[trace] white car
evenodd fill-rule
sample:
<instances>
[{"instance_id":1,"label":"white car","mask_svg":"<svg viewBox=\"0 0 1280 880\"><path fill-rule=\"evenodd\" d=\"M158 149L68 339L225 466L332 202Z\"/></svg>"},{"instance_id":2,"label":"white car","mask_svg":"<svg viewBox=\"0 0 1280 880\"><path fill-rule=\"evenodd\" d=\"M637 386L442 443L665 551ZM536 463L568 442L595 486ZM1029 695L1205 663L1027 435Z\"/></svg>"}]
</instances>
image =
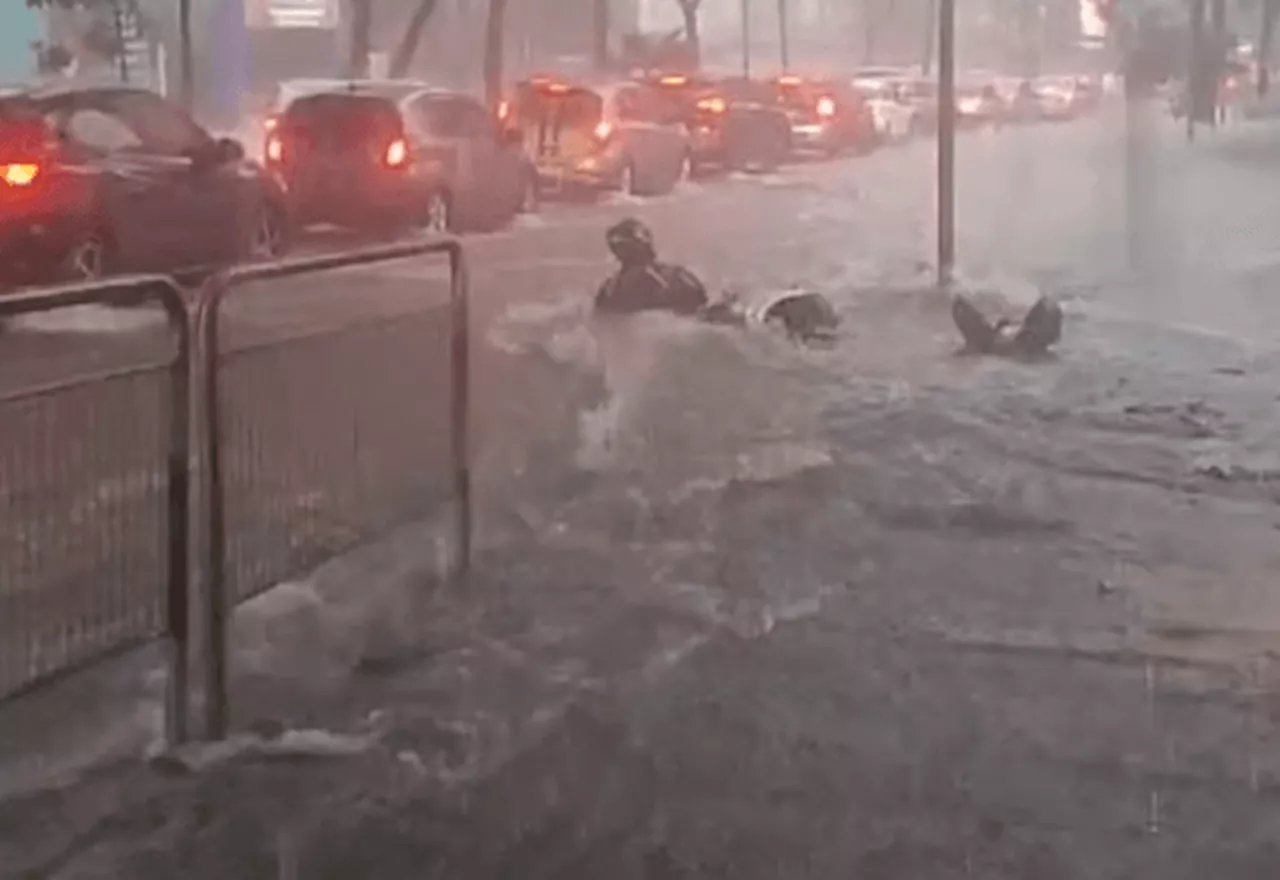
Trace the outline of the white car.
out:
<instances>
[{"instance_id":1,"label":"white car","mask_svg":"<svg viewBox=\"0 0 1280 880\"><path fill-rule=\"evenodd\" d=\"M864 96L872 113L878 135L882 140L890 142L902 141L921 133L923 129L918 108L901 97L893 82L876 78L855 78L852 82L853 88Z\"/></svg>"}]
</instances>

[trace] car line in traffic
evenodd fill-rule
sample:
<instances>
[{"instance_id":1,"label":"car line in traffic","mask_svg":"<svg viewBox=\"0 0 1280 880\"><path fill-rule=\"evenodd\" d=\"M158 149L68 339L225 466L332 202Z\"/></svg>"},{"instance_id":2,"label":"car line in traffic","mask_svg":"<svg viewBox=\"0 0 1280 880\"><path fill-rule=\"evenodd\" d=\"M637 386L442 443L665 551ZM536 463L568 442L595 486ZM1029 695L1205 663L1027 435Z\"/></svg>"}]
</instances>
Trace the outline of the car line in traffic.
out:
<instances>
[{"instance_id":1,"label":"car line in traffic","mask_svg":"<svg viewBox=\"0 0 1280 880\"><path fill-rule=\"evenodd\" d=\"M771 171L789 159L857 154L936 131L939 98L934 80L908 70L876 67L843 78L785 75L763 80L685 72L643 71L625 79L593 83L550 74L526 78L494 109L467 93L406 80L298 80L281 84L263 130L261 156L248 157L238 141L214 136L173 103L150 91L125 86L13 89L0 94L0 292L22 286L98 278L120 272L160 272L196 278L236 262L276 259L297 236L323 225L388 236L496 231L551 199L589 199L612 192L635 196L665 195L687 178L731 171ZM1083 77L1047 77L1038 81L970 77L957 90L957 116L962 128L1072 118L1096 109L1101 92Z\"/></svg>"}]
</instances>

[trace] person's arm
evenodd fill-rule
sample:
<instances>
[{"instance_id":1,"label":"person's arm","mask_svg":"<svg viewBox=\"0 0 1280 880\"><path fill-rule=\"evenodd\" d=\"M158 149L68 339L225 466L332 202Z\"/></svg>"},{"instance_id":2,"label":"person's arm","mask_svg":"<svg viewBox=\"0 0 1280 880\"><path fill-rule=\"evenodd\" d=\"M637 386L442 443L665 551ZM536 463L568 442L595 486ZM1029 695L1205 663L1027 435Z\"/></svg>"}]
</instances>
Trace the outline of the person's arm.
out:
<instances>
[{"instance_id":1,"label":"person's arm","mask_svg":"<svg viewBox=\"0 0 1280 880\"><path fill-rule=\"evenodd\" d=\"M709 297L704 284L694 273L681 266L665 266L662 275L666 285L669 308L679 313L694 314L705 308L709 302Z\"/></svg>"},{"instance_id":2,"label":"person's arm","mask_svg":"<svg viewBox=\"0 0 1280 880\"><path fill-rule=\"evenodd\" d=\"M611 301L617 284L618 279L618 275L611 275L601 284L596 293L594 299L594 308L597 310L608 310L612 305Z\"/></svg>"}]
</instances>

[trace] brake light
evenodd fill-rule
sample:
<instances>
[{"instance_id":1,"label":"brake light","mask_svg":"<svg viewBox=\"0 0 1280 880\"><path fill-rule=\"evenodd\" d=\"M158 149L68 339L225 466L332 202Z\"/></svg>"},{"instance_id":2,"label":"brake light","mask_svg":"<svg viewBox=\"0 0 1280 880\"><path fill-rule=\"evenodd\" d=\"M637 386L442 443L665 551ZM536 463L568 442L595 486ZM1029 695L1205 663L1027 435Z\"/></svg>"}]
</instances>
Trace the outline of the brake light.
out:
<instances>
[{"instance_id":1,"label":"brake light","mask_svg":"<svg viewBox=\"0 0 1280 880\"><path fill-rule=\"evenodd\" d=\"M836 115L836 103L831 97L823 97L818 100L816 107L817 116L824 118L830 118Z\"/></svg>"},{"instance_id":2,"label":"brake light","mask_svg":"<svg viewBox=\"0 0 1280 880\"><path fill-rule=\"evenodd\" d=\"M596 139L602 142L607 141L613 133L613 126L607 121L602 121L595 126L593 133Z\"/></svg>"},{"instance_id":3,"label":"brake light","mask_svg":"<svg viewBox=\"0 0 1280 880\"><path fill-rule=\"evenodd\" d=\"M10 186L19 187L30 185L38 176L40 172L39 165L32 163L16 163L5 165L0 165L0 179Z\"/></svg>"},{"instance_id":4,"label":"brake light","mask_svg":"<svg viewBox=\"0 0 1280 880\"><path fill-rule=\"evenodd\" d=\"M278 135L273 135L268 138L266 145L266 156L269 162L278 163L282 161L284 154L283 143L281 139Z\"/></svg>"},{"instance_id":5,"label":"brake light","mask_svg":"<svg viewBox=\"0 0 1280 880\"><path fill-rule=\"evenodd\" d=\"M676 86L681 86L688 83L688 77L681 75L669 75L661 77L660 81L661 85Z\"/></svg>"},{"instance_id":6,"label":"brake light","mask_svg":"<svg viewBox=\"0 0 1280 880\"><path fill-rule=\"evenodd\" d=\"M402 166L407 162L409 150L407 144L404 139L395 139L388 147L385 156L385 161L388 166L392 168L397 168Z\"/></svg>"},{"instance_id":7,"label":"brake light","mask_svg":"<svg viewBox=\"0 0 1280 880\"><path fill-rule=\"evenodd\" d=\"M279 122L278 118L274 116L270 116L265 119L264 126L265 131L269 133L274 131L278 128Z\"/></svg>"},{"instance_id":8,"label":"brake light","mask_svg":"<svg viewBox=\"0 0 1280 880\"><path fill-rule=\"evenodd\" d=\"M510 115L511 106L509 102L504 100L499 102L497 109L497 117L499 121L506 121Z\"/></svg>"},{"instance_id":9,"label":"brake light","mask_svg":"<svg viewBox=\"0 0 1280 880\"><path fill-rule=\"evenodd\" d=\"M724 99L717 97L700 99L696 105L698 110L701 111L716 114L720 114L725 112L726 106Z\"/></svg>"},{"instance_id":10,"label":"brake light","mask_svg":"<svg viewBox=\"0 0 1280 880\"><path fill-rule=\"evenodd\" d=\"M778 84L785 87L793 87L801 85L803 81L801 77L793 75L783 75L778 78Z\"/></svg>"}]
</instances>

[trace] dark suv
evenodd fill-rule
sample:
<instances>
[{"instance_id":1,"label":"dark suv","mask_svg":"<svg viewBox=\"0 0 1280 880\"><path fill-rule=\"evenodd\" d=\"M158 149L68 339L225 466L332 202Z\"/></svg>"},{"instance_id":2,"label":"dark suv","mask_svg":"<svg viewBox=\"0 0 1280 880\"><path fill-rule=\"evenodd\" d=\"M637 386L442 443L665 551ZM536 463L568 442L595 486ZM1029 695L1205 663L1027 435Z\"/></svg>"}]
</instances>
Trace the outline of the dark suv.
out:
<instances>
[{"instance_id":1,"label":"dark suv","mask_svg":"<svg viewBox=\"0 0 1280 880\"><path fill-rule=\"evenodd\" d=\"M245 160L242 148L235 141L214 139L181 110L152 92L120 87L83 89L21 90L0 94L0 288L18 285L94 279L115 271L206 272L240 259L275 257L284 249L287 238L280 193L260 167Z\"/></svg>"},{"instance_id":2,"label":"dark suv","mask_svg":"<svg viewBox=\"0 0 1280 880\"><path fill-rule=\"evenodd\" d=\"M519 143L506 136L494 116L479 101L460 93L434 89L418 83L363 81L296 97L271 123L265 147L265 162L287 192L291 218L300 226L322 223L358 228L416 226L435 232L498 228L509 222L515 214L536 208L537 178Z\"/></svg>"}]
</instances>

